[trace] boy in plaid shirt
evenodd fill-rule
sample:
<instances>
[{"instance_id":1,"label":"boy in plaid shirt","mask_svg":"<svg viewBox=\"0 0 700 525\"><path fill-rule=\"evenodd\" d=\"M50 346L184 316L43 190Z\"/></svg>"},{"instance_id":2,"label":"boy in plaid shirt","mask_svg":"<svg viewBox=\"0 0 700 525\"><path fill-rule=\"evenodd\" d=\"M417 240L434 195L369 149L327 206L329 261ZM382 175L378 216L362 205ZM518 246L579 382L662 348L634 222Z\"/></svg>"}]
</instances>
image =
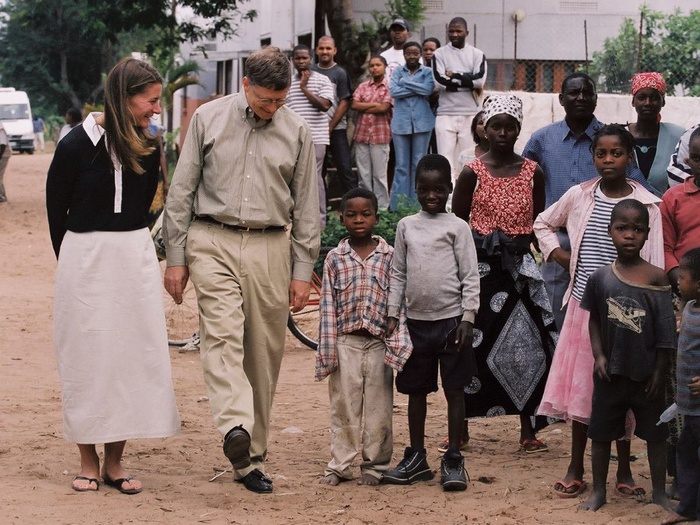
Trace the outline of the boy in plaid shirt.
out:
<instances>
[{"instance_id":1,"label":"boy in plaid shirt","mask_svg":"<svg viewBox=\"0 0 700 525\"><path fill-rule=\"evenodd\" d=\"M388 468L392 453L393 368L401 370L411 351L411 343L404 321L390 337L385 338L390 274L394 249L382 238L372 234L378 219L377 197L368 189L358 188L345 193L341 202L341 222L350 235L327 255L324 266L320 305L320 335L316 358L315 379L319 381L329 376L329 389L331 420L331 459L320 482L335 486L352 478L351 464L361 448L362 454L360 485L377 485L383 474ZM371 399L371 408L365 404Z\"/></svg>"}]
</instances>

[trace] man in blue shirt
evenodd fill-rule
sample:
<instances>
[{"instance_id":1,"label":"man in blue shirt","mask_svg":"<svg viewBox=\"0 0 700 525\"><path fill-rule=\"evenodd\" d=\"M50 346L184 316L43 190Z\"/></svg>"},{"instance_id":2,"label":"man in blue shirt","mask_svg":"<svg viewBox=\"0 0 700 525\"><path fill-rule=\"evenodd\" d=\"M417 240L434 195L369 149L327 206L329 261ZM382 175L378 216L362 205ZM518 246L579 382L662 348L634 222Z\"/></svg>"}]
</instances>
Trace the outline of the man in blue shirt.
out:
<instances>
[{"instance_id":1,"label":"man in blue shirt","mask_svg":"<svg viewBox=\"0 0 700 525\"><path fill-rule=\"evenodd\" d=\"M597 95L595 83L587 74L577 72L566 77L562 83L559 101L565 112L565 119L544 127L535 132L525 146L522 155L537 162L541 167L545 176L546 207L552 205L570 188L597 176L590 148L595 131L604 125L593 115L597 105ZM562 298L569 284L570 274L555 262L543 263L542 271L558 330L562 328L565 312L562 308ZM636 164L631 163L627 175L652 192L651 188ZM570 250L568 234L562 229L558 235L562 250Z\"/></svg>"}]
</instances>

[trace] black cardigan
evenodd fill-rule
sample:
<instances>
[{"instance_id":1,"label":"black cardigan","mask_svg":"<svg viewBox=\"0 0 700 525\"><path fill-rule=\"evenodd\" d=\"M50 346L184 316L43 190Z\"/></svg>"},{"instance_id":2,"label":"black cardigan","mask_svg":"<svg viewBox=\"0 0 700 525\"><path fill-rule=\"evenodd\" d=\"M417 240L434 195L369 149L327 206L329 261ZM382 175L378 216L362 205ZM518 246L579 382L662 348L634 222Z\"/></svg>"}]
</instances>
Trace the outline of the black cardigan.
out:
<instances>
[{"instance_id":1,"label":"black cardigan","mask_svg":"<svg viewBox=\"0 0 700 525\"><path fill-rule=\"evenodd\" d=\"M160 151L156 150L150 155L142 159L141 164L146 171L141 176L124 167L122 175L122 198L121 213L114 213L115 182L113 166L105 146L104 134L95 147L81 125L58 143L48 174L46 185L46 202L49 227L53 248L57 257L66 231L80 232L97 231L129 231L146 227L148 223L148 212L158 184Z\"/></svg>"}]
</instances>

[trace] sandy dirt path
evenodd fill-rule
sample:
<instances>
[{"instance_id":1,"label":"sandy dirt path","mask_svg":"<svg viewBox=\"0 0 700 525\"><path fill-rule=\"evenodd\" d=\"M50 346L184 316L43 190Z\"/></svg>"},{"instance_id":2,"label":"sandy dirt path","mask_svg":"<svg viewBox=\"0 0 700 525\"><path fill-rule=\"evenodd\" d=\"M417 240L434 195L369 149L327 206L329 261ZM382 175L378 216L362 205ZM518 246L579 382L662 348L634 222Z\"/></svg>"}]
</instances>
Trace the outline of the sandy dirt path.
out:
<instances>
[{"instance_id":1,"label":"sandy dirt path","mask_svg":"<svg viewBox=\"0 0 700 525\"><path fill-rule=\"evenodd\" d=\"M98 493L75 493L69 485L79 466L76 446L63 441L61 425L60 387L51 342L52 303L55 260L50 246L44 207L44 182L52 154L14 155L5 176L9 203L0 204L0 473L0 524L164 523L253 524L369 524L400 523L404 525L445 524L656 524L665 513L657 505L613 496L614 463L611 468L608 504L595 514L577 511L579 499L560 499L551 492L551 484L563 474L568 463L569 429L563 424L553 425L540 434L551 450L532 456L518 450L518 423L515 417L475 421L471 427L472 439L466 454L471 483L466 493L443 493L437 480L408 487L388 486L366 487L350 482L332 489L317 482L329 457L328 400L326 383L313 382L313 354L289 337L273 413L268 471L275 483L273 495L256 495L233 483L230 474L208 482L226 462L220 448L221 438L214 429L205 392L198 355L170 350L176 393L183 424L181 434L170 439L129 441L125 457L126 468L144 482L145 492L128 497L102 485ZM446 433L445 402L438 393L430 397L426 442L431 445L429 461L434 470L440 466L436 445ZM398 461L408 440L405 396L396 395L394 417L394 461ZM638 482L650 491L649 471L643 442L635 441L633 471Z\"/></svg>"}]
</instances>

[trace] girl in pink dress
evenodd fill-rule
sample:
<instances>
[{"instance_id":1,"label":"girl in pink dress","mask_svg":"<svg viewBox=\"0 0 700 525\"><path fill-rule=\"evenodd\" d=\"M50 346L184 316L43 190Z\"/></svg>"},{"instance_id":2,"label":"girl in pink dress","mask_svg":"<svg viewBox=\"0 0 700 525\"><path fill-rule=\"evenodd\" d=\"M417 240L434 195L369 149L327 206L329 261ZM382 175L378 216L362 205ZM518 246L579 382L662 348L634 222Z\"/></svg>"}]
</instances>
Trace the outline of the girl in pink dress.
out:
<instances>
[{"instance_id":1,"label":"girl in pink dress","mask_svg":"<svg viewBox=\"0 0 700 525\"><path fill-rule=\"evenodd\" d=\"M625 177L627 166L633 160L634 138L625 128L613 123L597 130L592 142L594 164L600 176L570 189L555 203L537 217L533 226L545 261L554 261L570 272L573 277L564 296L564 304L569 303L538 414L565 420L572 423L571 461L565 477L554 484L553 489L559 497L576 497L586 489L587 485L583 480L584 467L583 463L592 398L594 362L588 329L589 313L579 306L589 276L598 268L615 260L616 252L607 231L613 206L622 199L633 198L643 203L649 210L650 228L649 238L641 252L642 258L657 266L663 267L663 243L660 213L657 206L658 198L635 182ZM629 464L630 440L621 440L617 442L618 462L616 493L626 498L645 494L644 489L634 484ZM564 251L559 245L556 233L562 227L566 228L571 240L571 252ZM630 421L628 425L628 437L634 424Z\"/></svg>"}]
</instances>

